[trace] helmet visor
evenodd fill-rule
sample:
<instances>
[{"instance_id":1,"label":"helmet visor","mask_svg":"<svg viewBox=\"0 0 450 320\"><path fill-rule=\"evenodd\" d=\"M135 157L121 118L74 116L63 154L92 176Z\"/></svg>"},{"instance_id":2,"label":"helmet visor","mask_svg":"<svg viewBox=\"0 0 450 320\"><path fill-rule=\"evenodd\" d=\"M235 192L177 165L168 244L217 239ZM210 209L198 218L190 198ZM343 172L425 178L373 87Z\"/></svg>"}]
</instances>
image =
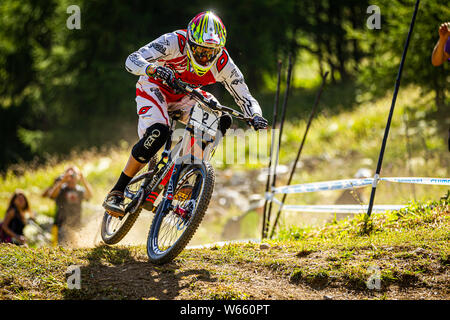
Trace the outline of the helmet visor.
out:
<instances>
[{"instance_id":1,"label":"helmet visor","mask_svg":"<svg viewBox=\"0 0 450 320\"><path fill-rule=\"evenodd\" d=\"M220 51L221 50L220 48L216 48L206 47L198 45L191 41L189 41L189 44L194 58L197 63L203 66L208 66L214 59Z\"/></svg>"}]
</instances>

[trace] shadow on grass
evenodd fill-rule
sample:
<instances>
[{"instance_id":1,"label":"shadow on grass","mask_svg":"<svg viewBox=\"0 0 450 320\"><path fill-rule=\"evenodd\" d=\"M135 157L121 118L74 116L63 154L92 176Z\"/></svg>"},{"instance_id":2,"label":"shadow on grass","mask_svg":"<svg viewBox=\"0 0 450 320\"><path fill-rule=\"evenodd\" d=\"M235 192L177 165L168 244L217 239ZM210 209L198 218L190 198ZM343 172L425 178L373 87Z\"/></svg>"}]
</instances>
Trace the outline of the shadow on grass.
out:
<instances>
[{"instance_id":1,"label":"shadow on grass","mask_svg":"<svg viewBox=\"0 0 450 320\"><path fill-rule=\"evenodd\" d=\"M215 282L216 278L212 278L210 272L204 269L186 268L179 259L162 266L152 264L141 254L133 254L130 248L101 246L89 251L87 257L89 264L81 267L81 289L65 289L63 293L64 299L75 300L82 299L107 300L112 299L116 300L121 299L133 300L144 299L172 300L178 296L181 290L191 286L198 281ZM180 271L183 267L186 270Z\"/></svg>"}]
</instances>

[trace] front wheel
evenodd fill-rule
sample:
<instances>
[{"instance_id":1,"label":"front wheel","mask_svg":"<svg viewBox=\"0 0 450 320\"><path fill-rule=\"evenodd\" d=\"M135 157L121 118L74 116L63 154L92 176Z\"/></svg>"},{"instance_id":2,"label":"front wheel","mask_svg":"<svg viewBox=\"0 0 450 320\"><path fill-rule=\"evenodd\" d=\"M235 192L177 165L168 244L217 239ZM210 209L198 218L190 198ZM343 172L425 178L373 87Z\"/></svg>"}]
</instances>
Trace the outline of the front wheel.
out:
<instances>
[{"instance_id":1,"label":"front wheel","mask_svg":"<svg viewBox=\"0 0 450 320\"><path fill-rule=\"evenodd\" d=\"M213 168L209 163L205 162L201 164L190 164L183 167L176 185L171 208L166 212L162 212L161 207L164 201L160 203L150 228L147 241L147 252L150 262L161 264L167 263L173 260L185 247L191 239L201 222L209 204L213 190L215 177Z\"/></svg>"}]
</instances>

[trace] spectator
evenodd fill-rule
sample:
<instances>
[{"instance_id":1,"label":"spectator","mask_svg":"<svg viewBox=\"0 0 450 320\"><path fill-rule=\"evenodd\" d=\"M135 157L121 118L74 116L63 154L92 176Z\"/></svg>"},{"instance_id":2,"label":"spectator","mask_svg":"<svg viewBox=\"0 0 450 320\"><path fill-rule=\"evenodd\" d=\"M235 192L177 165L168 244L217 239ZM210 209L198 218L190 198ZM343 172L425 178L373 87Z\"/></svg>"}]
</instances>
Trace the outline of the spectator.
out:
<instances>
[{"instance_id":1,"label":"spectator","mask_svg":"<svg viewBox=\"0 0 450 320\"><path fill-rule=\"evenodd\" d=\"M23 232L24 228L27 224L27 220L32 217L33 213L30 209L29 201L23 191L17 189L13 194L10 201L5 217L2 223L0 223L0 242L13 243L23 245L27 242Z\"/></svg>"},{"instance_id":2,"label":"spectator","mask_svg":"<svg viewBox=\"0 0 450 320\"><path fill-rule=\"evenodd\" d=\"M58 229L57 235L58 239L57 243L61 244L66 241L71 230L80 226L81 221L82 201L85 200L89 200L92 196L92 188L78 168L74 166L67 169L60 179L56 179L54 184L48 192L48 196L56 201L57 209L54 224ZM78 184L80 180L84 187Z\"/></svg>"},{"instance_id":3,"label":"spectator","mask_svg":"<svg viewBox=\"0 0 450 320\"><path fill-rule=\"evenodd\" d=\"M441 24L438 31L439 35L439 39L437 43L434 48L432 55L432 63L434 66L438 66L442 65L445 61L450 61L450 22L446 22Z\"/></svg>"}]
</instances>

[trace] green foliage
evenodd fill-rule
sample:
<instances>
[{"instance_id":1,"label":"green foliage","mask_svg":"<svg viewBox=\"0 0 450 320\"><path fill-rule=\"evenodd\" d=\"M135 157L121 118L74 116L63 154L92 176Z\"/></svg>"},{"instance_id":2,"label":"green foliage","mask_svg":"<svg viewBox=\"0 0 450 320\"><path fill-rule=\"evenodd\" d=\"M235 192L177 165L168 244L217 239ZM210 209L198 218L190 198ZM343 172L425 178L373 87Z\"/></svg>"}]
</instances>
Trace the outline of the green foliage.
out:
<instances>
[{"instance_id":1,"label":"green foliage","mask_svg":"<svg viewBox=\"0 0 450 320\"><path fill-rule=\"evenodd\" d=\"M365 60L359 80L365 88L376 94L382 93L385 89L393 87L396 75L398 71L400 62L413 13L415 0L401 1L384 0L376 2L381 10L381 30L365 30L358 35L366 40L366 44L371 51L370 59ZM442 119L447 121L447 128L449 119L448 106L448 84L448 63L440 67L433 67L431 63L431 56L433 49L439 38L438 31L439 25L446 21L450 13L448 5L439 1L422 1L420 4L406 58L401 81L402 84L416 84L421 87L423 93L434 92L436 104L446 118ZM439 122L445 127L445 121Z\"/></svg>"},{"instance_id":2,"label":"green foliage","mask_svg":"<svg viewBox=\"0 0 450 320\"><path fill-rule=\"evenodd\" d=\"M296 40L296 47L311 53L317 58L320 74L324 74L326 70L330 71L332 81L344 80L355 76L358 69L359 62L367 53L362 50L362 41L353 35L356 32L364 30L365 24L361 22L365 20L366 9L369 5L369 2L365 0L361 1L348 0L343 3L330 0L324 0L316 1L312 0L310 1L302 1L299 5L299 18L295 26L298 33Z\"/></svg>"}]
</instances>

